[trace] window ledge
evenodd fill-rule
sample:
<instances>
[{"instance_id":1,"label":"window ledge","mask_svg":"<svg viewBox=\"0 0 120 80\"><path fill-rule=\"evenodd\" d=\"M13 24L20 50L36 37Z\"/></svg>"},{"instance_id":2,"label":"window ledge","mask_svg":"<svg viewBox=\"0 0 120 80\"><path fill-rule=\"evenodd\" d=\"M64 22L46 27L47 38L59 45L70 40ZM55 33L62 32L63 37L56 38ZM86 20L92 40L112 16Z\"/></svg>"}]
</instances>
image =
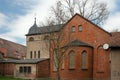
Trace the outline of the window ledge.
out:
<instances>
[{"instance_id":1,"label":"window ledge","mask_svg":"<svg viewBox=\"0 0 120 80\"><path fill-rule=\"evenodd\" d=\"M55 71L53 70L52 72L57 72L57 70Z\"/></svg>"},{"instance_id":2,"label":"window ledge","mask_svg":"<svg viewBox=\"0 0 120 80\"><path fill-rule=\"evenodd\" d=\"M82 68L82 70L88 70L88 68Z\"/></svg>"},{"instance_id":3,"label":"window ledge","mask_svg":"<svg viewBox=\"0 0 120 80\"><path fill-rule=\"evenodd\" d=\"M64 68L60 69L63 70L64 70Z\"/></svg>"},{"instance_id":4,"label":"window ledge","mask_svg":"<svg viewBox=\"0 0 120 80\"><path fill-rule=\"evenodd\" d=\"M75 70L75 68L69 68L69 70Z\"/></svg>"}]
</instances>

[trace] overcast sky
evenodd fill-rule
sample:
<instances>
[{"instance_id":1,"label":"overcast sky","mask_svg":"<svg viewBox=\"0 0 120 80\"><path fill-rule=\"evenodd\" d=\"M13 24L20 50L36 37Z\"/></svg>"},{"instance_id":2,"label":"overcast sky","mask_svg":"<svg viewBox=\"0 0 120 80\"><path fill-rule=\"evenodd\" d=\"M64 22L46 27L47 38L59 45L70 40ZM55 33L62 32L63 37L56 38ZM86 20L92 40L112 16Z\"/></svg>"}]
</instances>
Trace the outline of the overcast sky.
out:
<instances>
[{"instance_id":1,"label":"overcast sky","mask_svg":"<svg viewBox=\"0 0 120 80\"><path fill-rule=\"evenodd\" d=\"M27 34L30 27L33 25L34 21L35 14L36 14L37 22L38 26L40 22L45 20L46 16L49 14L50 6L55 4L56 0L0 0L0 38L6 39L8 40L22 44L26 45L25 44L26 40L25 39L25 34ZM98 0L104 2L108 4L108 8L110 11L110 15L106 22L102 27L106 30L110 32L111 31L117 29L119 29L120 31L120 0Z\"/></svg>"}]
</instances>

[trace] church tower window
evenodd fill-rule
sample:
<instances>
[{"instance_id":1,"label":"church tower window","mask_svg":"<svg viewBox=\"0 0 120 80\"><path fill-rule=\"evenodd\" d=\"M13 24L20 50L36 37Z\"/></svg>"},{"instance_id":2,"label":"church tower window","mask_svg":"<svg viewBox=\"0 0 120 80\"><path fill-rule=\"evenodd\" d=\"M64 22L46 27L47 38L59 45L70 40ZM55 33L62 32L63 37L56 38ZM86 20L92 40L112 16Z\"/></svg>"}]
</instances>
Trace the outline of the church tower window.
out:
<instances>
[{"instance_id":1,"label":"church tower window","mask_svg":"<svg viewBox=\"0 0 120 80\"><path fill-rule=\"evenodd\" d=\"M31 37L30 36L29 41L34 41L34 39L35 38Z\"/></svg>"}]
</instances>

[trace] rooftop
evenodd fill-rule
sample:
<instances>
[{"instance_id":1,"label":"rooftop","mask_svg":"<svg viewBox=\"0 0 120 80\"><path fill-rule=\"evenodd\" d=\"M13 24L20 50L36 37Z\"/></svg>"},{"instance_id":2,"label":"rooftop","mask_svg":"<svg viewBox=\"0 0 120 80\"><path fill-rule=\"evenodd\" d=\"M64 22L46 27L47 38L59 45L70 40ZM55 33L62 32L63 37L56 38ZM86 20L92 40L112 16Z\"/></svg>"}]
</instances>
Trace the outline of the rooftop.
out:
<instances>
[{"instance_id":1,"label":"rooftop","mask_svg":"<svg viewBox=\"0 0 120 80\"><path fill-rule=\"evenodd\" d=\"M110 43L109 41L110 47L120 47L120 32L114 32L110 33L113 35L110 37Z\"/></svg>"},{"instance_id":2,"label":"rooftop","mask_svg":"<svg viewBox=\"0 0 120 80\"><path fill-rule=\"evenodd\" d=\"M65 24L61 24L49 26L39 27L35 24L29 29L28 35L27 33L26 36L33 35L41 34L53 32L57 32L60 31L60 30L63 26Z\"/></svg>"},{"instance_id":3,"label":"rooftop","mask_svg":"<svg viewBox=\"0 0 120 80\"><path fill-rule=\"evenodd\" d=\"M31 59L19 60L1 60L0 62L5 63L9 63L22 64L32 64L40 62L46 60L50 59L48 58L41 58L39 59Z\"/></svg>"},{"instance_id":4,"label":"rooftop","mask_svg":"<svg viewBox=\"0 0 120 80\"><path fill-rule=\"evenodd\" d=\"M24 56L26 55L26 46L12 42L13 41L10 41L0 38L0 52L1 52L5 54L4 56L6 57L17 58L19 58L15 55ZM6 54L5 51L3 49L7 50L6 51ZM2 52L2 51L3 51L4 52Z\"/></svg>"},{"instance_id":5,"label":"rooftop","mask_svg":"<svg viewBox=\"0 0 120 80\"><path fill-rule=\"evenodd\" d=\"M85 46L92 47L92 46L86 43L79 40L75 40L71 42L66 45L66 47L73 46Z\"/></svg>"}]
</instances>

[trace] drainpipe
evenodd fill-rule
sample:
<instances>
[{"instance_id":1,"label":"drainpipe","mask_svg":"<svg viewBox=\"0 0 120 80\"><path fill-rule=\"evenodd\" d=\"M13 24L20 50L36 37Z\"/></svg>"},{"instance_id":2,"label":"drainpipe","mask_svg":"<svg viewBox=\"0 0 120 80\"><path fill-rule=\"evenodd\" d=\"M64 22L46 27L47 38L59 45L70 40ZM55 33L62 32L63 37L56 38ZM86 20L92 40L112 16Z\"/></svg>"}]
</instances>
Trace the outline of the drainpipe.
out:
<instances>
[{"instance_id":1,"label":"drainpipe","mask_svg":"<svg viewBox=\"0 0 120 80\"><path fill-rule=\"evenodd\" d=\"M37 67L38 69L37 65L38 66L36 62L36 78L38 78L38 70Z\"/></svg>"}]
</instances>

